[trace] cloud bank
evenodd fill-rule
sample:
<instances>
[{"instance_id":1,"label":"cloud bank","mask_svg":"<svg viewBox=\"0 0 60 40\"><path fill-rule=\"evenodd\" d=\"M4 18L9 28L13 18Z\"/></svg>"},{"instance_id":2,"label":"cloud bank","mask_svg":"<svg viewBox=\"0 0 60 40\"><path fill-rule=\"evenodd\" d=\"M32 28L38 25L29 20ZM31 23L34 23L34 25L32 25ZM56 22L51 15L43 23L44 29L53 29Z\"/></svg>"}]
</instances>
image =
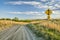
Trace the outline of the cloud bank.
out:
<instances>
[{"instance_id":1,"label":"cloud bank","mask_svg":"<svg viewBox=\"0 0 60 40\"><path fill-rule=\"evenodd\" d=\"M49 5L49 9L50 8L55 10L56 9L60 10L59 7L60 9L60 1L53 0L47 1L49 0L40 0L40 2L34 1L14 1L6 2L6 4L15 5L22 5L23 4L32 5L37 8L42 8L47 9ZM43 4L43 2L44 2L44 3Z\"/></svg>"},{"instance_id":2,"label":"cloud bank","mask_svg":"<svg viewBox=\"0 0 60 40\"><path fill-rule=\"evenodd\" d=\"M33 6L40 9L46 9L49 8L53 10L53 13L52 16L54 18L54 17L59 17L58 15L60 15L60 1L59 0L50 0L49 2L48 0L40 0L40 2L37 1L10 1L10 2L6 2L5 4L10 4L10 5L22 5L25 4L25 5L31 5ZM29 12L29 11L28 12L8 12L13 14L26 14L26 15L43 15L44 14L44 12L32 12L32 11ZM55 14L56 14L56 15ZM55 15L55 16L54 16ZM45 16L46 17L46 16ZM43 17L42 17L43 18Z\"/></svg>"}]
</instances>

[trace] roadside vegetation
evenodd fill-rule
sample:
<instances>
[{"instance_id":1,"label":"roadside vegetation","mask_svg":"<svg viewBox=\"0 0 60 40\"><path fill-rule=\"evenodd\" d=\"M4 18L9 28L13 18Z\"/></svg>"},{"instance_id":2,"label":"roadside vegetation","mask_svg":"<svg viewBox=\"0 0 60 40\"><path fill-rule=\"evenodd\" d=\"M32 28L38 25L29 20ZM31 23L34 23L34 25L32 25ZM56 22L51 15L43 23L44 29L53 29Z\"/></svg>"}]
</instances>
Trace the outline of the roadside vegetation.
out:
<instances>
[{"instance_id":1,"label":"roadside vegetation","mask_svg":"<svg viewBox=\"0 0 60 40\"><path fill-rule=\"evenodd\" d=\"M28 23L30 24L25 25L33 31L33 33L35 33L37 37L42 37L46 40L60 40L60 19L54 19L49 21L45 19L41 19L31 20L26 19L28 20L20 20L20 19L16 17L12 19L8 18L1 18L0 21L0 30L2 30L12 27L12 26L17 24L22 24L22 22L25 23L23 22ZM20 23L18 23L18 22L19 22Z\"/></svg>"},{"instance_id":2,"label":"roadside vegetation","mask_svg":"<svg viewBox=\"0 0 60 40\"><path fill-rule=\"evenodd\" d=\"M10 28L13 24L11 21L0 20L0 31Z\"/></svg>"},{"instance_id":3,"label":"roadside vegetation","mask_svg":"<svg viewBox=\"0 0 60 40\"><path fill-rule=\"evenodd\" d=\"M56 19L54 20L50 20L53 22L60 25L60 19Z\"/></svg>"},{"instance_id":4,"label":"roadside vegetation","mask_svg":"<svg viewBox=\"0 0 60 40\"><path fill-rule=\"evenodd\" d=\"M50 24L47 25L43 24L42 26L42 23L37 23L25 25L33 31L33 33L35 33L37 37L42 37L46 40L60 40L60 27L59 30L57 30L58 26L60 22L59 23L60 20L50 20L52 23L57 24L56 29L54 25ZM50 29L49 25L53 25L52 26ZM43 21L43 23L44 23L44 22Z\"/></svg>"},{"instance_id":5,"label":"roadside vegetation","mask_svg":"<svg viewBox=\"0 0 60 40\"><path fill-rule=\"evenodd\" d=\"M32 21L30 20L21 20L17 17L13 17L15 18L10 19L12 18L0 18L0 31L7 29L13 26L14 25L19 25L17 24L21 25L26 24L28 21L28 23Z\"/></svg>"}]
</instances>

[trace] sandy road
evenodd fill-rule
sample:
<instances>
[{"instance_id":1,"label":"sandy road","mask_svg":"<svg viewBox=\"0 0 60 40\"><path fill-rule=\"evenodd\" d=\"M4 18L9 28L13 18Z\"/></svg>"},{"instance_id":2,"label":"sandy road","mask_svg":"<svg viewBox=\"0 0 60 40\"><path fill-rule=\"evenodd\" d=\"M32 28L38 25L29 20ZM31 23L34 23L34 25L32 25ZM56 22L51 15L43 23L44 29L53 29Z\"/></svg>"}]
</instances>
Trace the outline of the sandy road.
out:
<instances>
[{"instance_id":1,"label":"sandy road","mask_svg":"<svg viewBox=\"0 0 60 40\"><path fill-rule=\"evenodd\" d=\"M19 26L17 25L9 29L5 30L2 32L0 32L0 40L38 40L34 34L33 34L31 30L30 30L25 26ZM39 38L39 40L40 40L40 39ZM43 40L43 39L42 38L42 40Z\"/></svg>"}]
</instances>

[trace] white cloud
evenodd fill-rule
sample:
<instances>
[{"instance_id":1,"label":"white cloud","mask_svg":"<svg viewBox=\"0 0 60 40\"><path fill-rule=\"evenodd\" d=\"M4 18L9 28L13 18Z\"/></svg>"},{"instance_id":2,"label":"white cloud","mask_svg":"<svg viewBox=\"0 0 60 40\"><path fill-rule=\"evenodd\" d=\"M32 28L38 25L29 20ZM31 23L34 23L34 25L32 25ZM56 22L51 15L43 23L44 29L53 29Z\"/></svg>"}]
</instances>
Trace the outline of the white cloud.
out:
<instances>
[{"instance_id":1,"label":"white cloud","mask_svg":"<svg viewBox=\"0 0 60 40\"><path fill-rule=\"evenodd\" d=\"M60 15L60 11L56 10L58 11L53 11L53 14Z\"/></svg>"},{"instance_id":2,"label":"white cloud","mask_svg":"<svg viewBox=\"0 0 60 40\"><path fill-rule=\"evenodd\" d=\"M51 18L57 19L55 18L60 18L60 15L51 15Z\"/></svg>"},{"instance_id":3,"label":"white cloud","mask_svg":"<svg viewBox=\"0 0 60 40\"><path fill-rule=\"evenodd\" d=\"M60 18L60 11L55 11L57 10L53 11L53 15L52 13L51 18Z\"/></svg>"},{"instance_id":4,"label":"white cloud","mask_svg":"<svg viewBox=\"0 0 60 40\"><path fill-rule=\"evenodd\" d=\"M45 12L34 12L30 11L32 12L10 12L8 13L15 14L21 14L28 15L32 15L33 17L31 18L35 18L40 19L38 18L43 19L47 18L47 15L43 13ZM53 15L52 13L51 18L60 18L60 11L53 11Z\"/></svg>"},{"instance_id":5,"label":"white cloud","mask_svg":"<svg viewBox=\"0 0 60 40\"><path fill-rule=\"evenodd\" d=\"M53 8L55 8L55 6L58 6L59 7L60 4L60 1L56 1L56 0L50 0L50 1L49 0L41 0L42 2L37 2L37 1L10 1L10 2L6 2L6 4L11 4L11 5L22 5L22 4L28 4L28 5L32 5L39 8L40 7L40 8L47 8L48 5L52 6ZM43 3L43 2L46 2L46 3ZM47 1L47 2L46 1ZM49 2L48 2L49 1Z\"/></svg>"},{"instance_id":6,"label":"white cloud","mask_svg":"<svg viewBox=\"0 0 60 40\"><path fill-rule=\"evenodd\" d=\"M47 19L47 16L45 15L41 16L35 16L31 18L38 19Z\"/></svg>"},{"instance_id":7,"label":"white cloud","mask_svg":"<svg viewBox=\"0 0 60 40\"><path fill-rule=\"evenodd\" d=\"M60 8L60 4L55 4L56 7Z\"/></svg>"},{"instance_id":8,"label":"white cloud","mask_svg":"<svg viewBox=\"0 0 60 40\"><path fill-rule=\"evenodd\" d=\"M21 5L21 4L28 4L28 5L33 5L34 7L37 7L37 8L46 8L47 9L48 8L48 5L47 4L50 4L50 6L49 6L50 9L56 9L56 6L57 8L60 8L60 5L59 5L60 3L59 2L54 4L55 1L52 0L51 2L44 5L44 4L41 3L41 2L35 2L35 1L33 1L31 2L30 0L29 2L25 2L25 1L14 1L14 2L7 2L7 4L11 4L11 5ZM44 15L44 12L32 12L31 10L30 12L8 12L12 14L26 14L26 15L34 15L34 17L31 18L36 18L38 19L41 18L41 19L47 18L47 16L46 15ZM60 18L60 11L58 10L57 11L55 10L55 11L53 11L53 14L51 15L51 18ZM53 4L54 4L54 5Z\"/></svg>"},{"instance_id":9,"label":"white cloud","mask_svg":"<svg viewBox=\"0 0 60 40\"><path fill-rule=\"evenodd\" d=\"M16 5L20 5L25 4L32 5L37 8L47 8L48 6L41 3L41 2L32 1L26 2L28 1L14 1L12 2L6 2L6 4Z\"/></svg>"},{"instance_id":10,"label":"white cloud","mask_svg":"<svg viewBox=\"0 0 60 40\"><path fill-rule=\"evenodd\" d=\"M53 10L54 9L60 8L60 2L56 2L55 0L51 0L51 2L47 2L46 4L44 4L41 2L31 1L27 2L23 1L19 1L7 2L7 4L15 5L19 5L24 4L32 5L37 8L42 8L47 9L48 8L48 5L47 4L51 5L49 7L49 8ZM43 12L10 12L8 13L17 14L21 14L32 15L43 15ZM56 11L57 10L54 10L52 16L52 18L56 18L60 17L60 16L57 15L60 15L60 10ZM47 0L41 0L45 2ZM38 16L36 17L39 18ZM44 18L43 16L42 18ZM55 15L57 16L54 16Z\"/></svg>"},{"instance_id":11,"label":"white cloud","mask_svg":"<svg viewBox=\"0 0 60 40\"><path fill-rule=\"evenodd\" d=\"M22 14L27 15L33 15L29 18L36 19L46 19L47 15L46 17L46 13L45 15L44 12L35 12L29 11L31 12L9 12L7 13L14 14L20 14L18 15Z\"/></svg>"},{"instance_id":12,"label":"white cloud","mask_svg":"<svg viewBox=\"0 0 60 40\"><path fill-rule=\"evenodd\" d=\"M47 0L40 0L43 2L49 1Z\"/></svg>"},{"instance_id":13,"label":"white cloud","mask_svg":"<svg viewBox=\"0 0 60 40\"><path fill-rule=\"evenodd\" d=\"M12 2L6 2L6 4L18 5L25 4L33 5L37 5L41 3L40 2L30 1L29 2L23 1L16 1Z\"/></svg>"},{"instance_id":14,"label":"white cloud","mask_svg":"<svg viewBox=\"0 0 60 40\"><path fill-rule=\"evenodd\" d=\"M25 4L32 5L37 8L45 8L43 9L48 8L48 5L47 4L51 5L49 6L52 10L53 9L57 8L55 7L56 5L54 3L56 2L53 0L50 1L52 2L47 2L43 4L42 2L30 1L26 2L28 1L16 1L6 2L6 4L16 5L20 5ZM43 1L48 1L46 0L40 0ZM54 4L55 6L52 5ZM52 7L53 7L54 8L52 8Z\"/></svg>"},{"instance_id":15,"label":"white cloud","mask_svg":"<svg viewBox=\"0 0 60 40\"><path fill-rule=\"evenodd\" d=\"M41 12L34 12L30 11L32 12L9 12L7 13L16 14L21 14L32 15L43 15L45 13Z\"/></svg>"}]
</instances>

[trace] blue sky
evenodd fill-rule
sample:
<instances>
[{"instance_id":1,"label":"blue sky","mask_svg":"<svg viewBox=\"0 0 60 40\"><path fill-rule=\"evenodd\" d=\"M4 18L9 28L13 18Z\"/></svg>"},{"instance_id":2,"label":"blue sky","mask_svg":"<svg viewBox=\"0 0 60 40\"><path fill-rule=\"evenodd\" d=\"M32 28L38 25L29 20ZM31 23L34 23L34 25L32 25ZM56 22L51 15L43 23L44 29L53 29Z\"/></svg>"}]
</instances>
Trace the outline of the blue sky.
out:
<instances>
[{"instance_id":1,"label":"blue sky","mask_svg":"<svg viewBox=\"0 0 60 40\"><path fill-rule=\"evenodd\" d=\"M0 18L11 18L18 17L20 19L43 19L47 18L47 14L46 16L45 11L46 10L49 8L53 11L53 12L51 16L51 18L60 18L60 1L58 0L0 0ZM49 6L50 7L48 7L48 6Z\"/></svg>"}]
</instances>

